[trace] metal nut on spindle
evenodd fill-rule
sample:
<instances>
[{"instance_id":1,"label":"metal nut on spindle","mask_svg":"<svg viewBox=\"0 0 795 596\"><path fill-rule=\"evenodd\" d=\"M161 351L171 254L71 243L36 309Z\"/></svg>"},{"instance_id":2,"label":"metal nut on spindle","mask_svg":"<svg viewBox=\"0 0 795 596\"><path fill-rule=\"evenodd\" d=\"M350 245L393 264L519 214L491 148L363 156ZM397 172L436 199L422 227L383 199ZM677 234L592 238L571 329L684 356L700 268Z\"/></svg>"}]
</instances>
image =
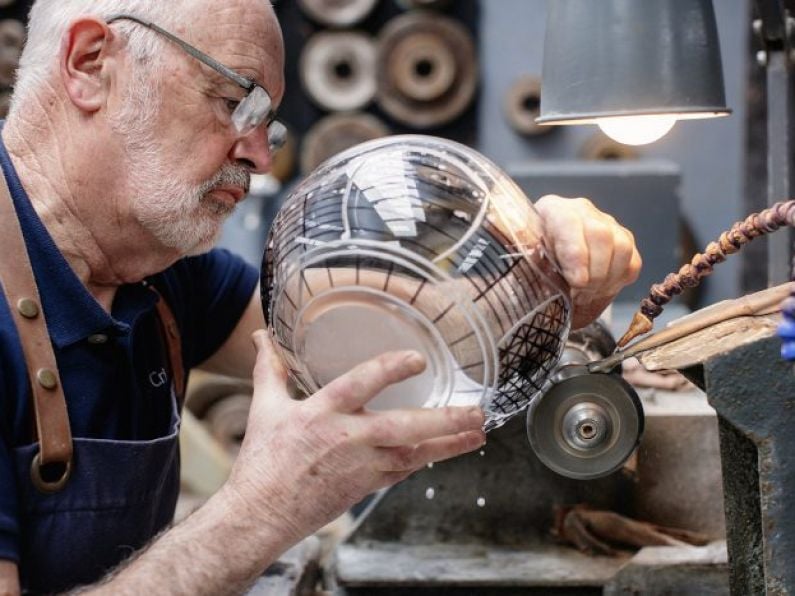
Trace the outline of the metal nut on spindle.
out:
<instances>
[{"instance_id":1,"label":"metal nut on spindle","mask_svg":"<svg viewBox=\"0 0 795 596\"><path fill-rule=\"evenodd\" d=\"M604 441L609 440L612 429L610 418L606 411L598 403L580 402L573 406L564 414L561 426L561 430L565 441L571 448L585 451L599 447Z\"/></svg>"}]
</instances>

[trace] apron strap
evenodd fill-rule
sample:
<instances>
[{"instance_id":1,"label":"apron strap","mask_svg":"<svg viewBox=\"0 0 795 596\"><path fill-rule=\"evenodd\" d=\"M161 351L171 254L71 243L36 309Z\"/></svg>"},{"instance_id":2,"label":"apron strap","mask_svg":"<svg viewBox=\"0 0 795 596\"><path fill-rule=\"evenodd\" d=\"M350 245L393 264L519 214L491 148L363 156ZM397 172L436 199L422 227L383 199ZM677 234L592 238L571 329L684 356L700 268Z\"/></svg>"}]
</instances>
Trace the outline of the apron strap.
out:
<instances>
[{"instance_id":1,"label":"apron strap","mask_svg":"<svg viewBox=\"0 0 795 596\"><path fill-rule=\"evenodd\" d=\"M181 409L184 402L185 384L185 374L183 364L181 338L178 326L172 311L163 296L152 284L147 285L158 297L156 305L159 326L162 338L168 353L169 364L178 405Z\"/></svg>"},{"instance_id":2,"label":"apron strap","mask_svg":"<svg viewBox=\"0 0 795 596\"><path fill-rule=\"evenodd\" d=\"M59 492L66 484L71 474L73 450L71 433L65 398L40 298L16 211L4 175L0 174L0 279L20 340L27 367L33 397L36 431L39 442L39 451L32 462L31 475L34 486L43 493Z\"/></svg>"}]
</instances>

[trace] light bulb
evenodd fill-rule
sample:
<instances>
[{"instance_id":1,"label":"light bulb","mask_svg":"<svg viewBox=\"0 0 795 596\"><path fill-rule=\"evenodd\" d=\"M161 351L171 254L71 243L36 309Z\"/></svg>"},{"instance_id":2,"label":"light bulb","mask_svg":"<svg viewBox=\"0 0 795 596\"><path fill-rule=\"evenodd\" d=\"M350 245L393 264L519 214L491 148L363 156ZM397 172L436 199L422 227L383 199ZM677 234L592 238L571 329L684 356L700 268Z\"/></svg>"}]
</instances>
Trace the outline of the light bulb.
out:
<instances>
[{"instance_id":1,"label":"light bulb","mask_svg":"<svg viewBox=\"0 0 795 596\"><path fill-rule=\"evenodd\" d=\"M651 143L661 138L672 129L677 119L675 115L640 115L636 116L629 116L601 118L596 121L601 130L611 138L620 143L630 145L642 145Z\"/></svg>"}]
</instances>

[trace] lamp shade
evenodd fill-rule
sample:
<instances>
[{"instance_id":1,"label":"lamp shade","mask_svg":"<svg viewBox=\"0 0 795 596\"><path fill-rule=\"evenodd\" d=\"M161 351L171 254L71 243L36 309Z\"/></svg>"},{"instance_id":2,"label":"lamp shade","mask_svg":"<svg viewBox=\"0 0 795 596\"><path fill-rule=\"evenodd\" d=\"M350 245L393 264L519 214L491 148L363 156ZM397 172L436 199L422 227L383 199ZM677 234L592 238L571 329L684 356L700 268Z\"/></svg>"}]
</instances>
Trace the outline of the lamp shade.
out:
<instances>
[{"instance_id":1,"label":"lamp shade","mask_svg":"<svg viewBox=\"0 0 795 596\"><path fill-rule=\"evenodd\" d=\"M726 106L718 33L711 0L550 0L547 15L539 124L585 124L612 117L673 114L677 119L698 118L725 115L731 112Z\"/></svg>"}]
</instances>

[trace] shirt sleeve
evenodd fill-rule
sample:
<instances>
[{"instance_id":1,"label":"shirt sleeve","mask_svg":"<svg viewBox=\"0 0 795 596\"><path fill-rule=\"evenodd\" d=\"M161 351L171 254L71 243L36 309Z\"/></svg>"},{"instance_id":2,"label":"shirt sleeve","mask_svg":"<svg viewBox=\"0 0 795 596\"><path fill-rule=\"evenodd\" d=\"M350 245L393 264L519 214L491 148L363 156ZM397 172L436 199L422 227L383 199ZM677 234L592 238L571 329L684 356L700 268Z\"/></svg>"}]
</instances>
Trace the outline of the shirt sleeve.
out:
<instances>
[{"instance_id":1,"label":"shirt sleeve","mask_svg":"<svg viewBox=\"0 0 795 596\"><path fill-rule=\"evenodd\" d=\"M189 369L201 363L214 354L231 334L240 319L258 284L259 272L244 260L225 249L215 249L203 255L183 259L162 275L165 287L165 297L177 319L182 337L184 365Z\"/></svg>"}]
</instances>

